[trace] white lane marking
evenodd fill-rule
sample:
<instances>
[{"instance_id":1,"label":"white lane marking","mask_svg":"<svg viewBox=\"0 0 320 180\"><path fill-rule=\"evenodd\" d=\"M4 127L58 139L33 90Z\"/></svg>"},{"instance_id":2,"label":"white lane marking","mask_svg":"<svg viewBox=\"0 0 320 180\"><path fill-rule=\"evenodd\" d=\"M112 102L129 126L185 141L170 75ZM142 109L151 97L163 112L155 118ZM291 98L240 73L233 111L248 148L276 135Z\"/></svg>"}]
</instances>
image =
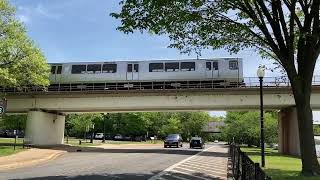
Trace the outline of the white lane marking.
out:
<instances>
[{"instance_id":1,"label":"white lane marking","mask_svg":"<svg viewBox=\"0 0 320 180\"><path fill-rule=\"evenodd\" d=\"M198 153L183 160L169 167L156 175L148 179L149 180L156 180L158 179L163 175L172 170L176 167L180 165L181 164L186 163L184 162L188 161L194 157L198 156L199 155L204 152L205 152L214 147L213 145L212 147L210 147L202 151L198 152Z\"/></svg>"},{"instance_id":2,"label":"white lane marking","mask_svg":"<svg viewBox=\"0 0 320 180\"><path fill-rule=\"evenodd\" d=\"M185 171L183 172L187 173L188 172L184 172L187 171L194 173L200 173L196 170L193 170L184 168L180 166L181 167L177 167L177 169L181 169ZM214 174L208 173L206 171L205 175L208 176L210 176L214 178L227 178L225 177ZM175 169L174 169L173 171L180 171ZM195 176L199 178L201 176ZM191 175L190 173L189 175Z\"/></svg>"},{"instance_id":3,"label":"white lane marking","mask_svg":"<svg viewBox=\"0 0 320 180\"><path fill-rule=\"evenodd\" d=\"M223 170L227 171L227 167L215 166L211 166L199 164L186 162L187 163L182 164L188 166L193 166L197 167L204 168L216 169Z\"/></svg>"},{"instance_id":4,"label":"white lane marking","mask_svg":"<svg viewBox=\"0 0 320 180\"><path fill-rule=\"evenodd\" d=\"M172 170L171 172L179 173L182 174L193 177L198 179L209 180L210 180L210 179L199 176L196 176L192 174L186 172L182 172L177 170Z\"/></svg>"},{"instance_id":5,"label":"white lane marking","mask_svg":"<svg viewBox=\"0 0 320 180\"><path fill-rule=\"evenodd\" d=\"M183 164L178 167L181 167L182 166L186 168L195 169L207 171L212 172L226 173L227 171L226 169L220 170L222 169L217 170L219 169L215 169L208 167L199 167L198 165L198 167L191 165L187 165Z\"/></svg>"}]
</instances>

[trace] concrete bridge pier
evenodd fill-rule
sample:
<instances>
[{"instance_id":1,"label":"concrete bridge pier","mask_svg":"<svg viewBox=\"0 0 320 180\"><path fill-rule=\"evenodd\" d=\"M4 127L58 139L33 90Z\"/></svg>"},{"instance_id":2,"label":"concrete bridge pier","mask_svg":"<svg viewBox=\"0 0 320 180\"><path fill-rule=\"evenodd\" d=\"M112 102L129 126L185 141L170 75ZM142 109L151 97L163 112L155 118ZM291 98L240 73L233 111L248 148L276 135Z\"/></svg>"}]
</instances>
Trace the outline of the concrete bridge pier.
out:
<instances>
[{"instance_id":1,"label":"concrete bridge pier","mask_svg":"<svg viewBox=\"0 0 320 180\"><path fill-rule=\"evenodd\" d=\"M65 116L61 114L55 113L51 113L39 110L32 110L28 112L28 117L26 125L25 139L29 141L33 144L36 145L54 145L63 144L64 142L64 134L65 120Z\"/></svg>"},{"instance_id":2,"label":"concrete bridge pier","mask_svg":"<svg viewBox=\"0 0 320 180\"><path fill-rule=\"evenodd\" d=\"M297 112L295 107L289 107L280 110L278 118L279 118L278 123L279 121L279 144L278 149L279 147L279 152L284 154L295 155L300 156L300 149L299 132L298 127Z\"/></svg>"}]
</instances>

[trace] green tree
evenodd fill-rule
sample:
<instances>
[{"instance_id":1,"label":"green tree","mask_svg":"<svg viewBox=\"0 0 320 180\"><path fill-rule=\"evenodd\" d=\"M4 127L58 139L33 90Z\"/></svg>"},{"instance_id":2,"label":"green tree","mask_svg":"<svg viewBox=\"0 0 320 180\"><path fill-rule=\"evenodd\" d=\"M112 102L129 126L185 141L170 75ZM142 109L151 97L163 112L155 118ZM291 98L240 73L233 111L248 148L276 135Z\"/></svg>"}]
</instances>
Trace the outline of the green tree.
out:
<instances>
[{"instance_id":1,"label":"green tree","mask_svg":"<svg viewBox=\"0 0 320 180\"><path fill-rule=\"evenodd\" d=\"M44 56L40 50L40 49L36 47L34 43L27 37L25 28L16 18L15 13L15 9L11 6L9 4L7 0L0 0L0 87L8 87L6 86L14 87L20 87L33 85L36 86L47 86L49 83L48 77L49 73L49 69Z\"/></svg>"},{"instance_id":2,"label":"green tree","mask_svg":"<svg viewBox=\"0 0 320 180\"><path fill-rule=\"evenodd\" d=\"M185 112L181 113L178 113L178 116L181 122L182 126L182 135L185 140L190 140L188 139L192 136L199 136L204 137L205 134L202 131L205 125L207 125L211 118L207 112Z\"/></svg>"},{"instance_id":3,"label":"green tree","mask_svg":"<svg viewBox=\"0 0 320 180\"><path fill-rule=\"evenodd\" d=\"M193 51L199 52L202 48L211 48L215 49L224 48L234 53L246 48L252 48L257 50L261 56L273 59L277 61L280 67L284 69L290 81L297 109L298 124L302 165L302 174L307 175L316 175L320 174L320 167L316 155L312 124L312 113L310 102L313 75L316 62L320 52L320 20L319 18L320 0L273 0L269 1L261 0L123 0L119 3L123 6L120 13L112 13L111 15L116 18L121 19L121 24L117 29L126 33L134 32L134 30L147 31L151 33L160 35L163 34L167 35L172 41L171 47L177 48L186 53Z\"/></svg>"},{"instance_id":4,"label":"green tree","mask_svg":"<svg viewBox=\"0 0 320 180\"><path fill-rule=\"evenodd\" d=\"M84 133L89 130L91 130L94 124L94 120L98 118L102 115L98 114L81 114L79 115L75 114L71 114L67 116L67 123L70 129L70 134L75 136L78 137L83 137Z\"/></svg>"},{"instance_id":5,"label":"green tree","mask_svg":"<svg viewBox=\"0 0 320 180\"><path fill-rule=\"evenodd\" d=\"M7 115L3 118L5 119L0 120L0 129L11 130L25 130L26 125L27 115L21 114L22 115L18 114L20 115Z\"/></svg>"},{"instance_id":6,"label":"green tree","mask_svg":"<svg viewBox=\"0 0 320 180\"><path fill-rule=\"evenodd\" d=\"M181 122L177 117L173 116L171 117L170 117L165 125L163 125L162 130L163 133L167 135L170 134L180 134L182 132L181 123Z\"/></svg>"},{"instance_id":7,"label":"green tree","mask_svg":"<svg viewBox=\"0 0 320 180\"><path fill-rule=\"evenodd\" d=\"M320 125L318 124L316 125L314 125L314 131L315 135L319 136L320 134Z\"/></svg>"},{"instance_id":8,"label":"green tree","mask_svg":"<svg viewBox=\"0 0 320 180\"><path fill-rule=\"evenodd\" d=\"M246 144L249 146L253 145L260 146L260 113L255 111L251 111L247 112L229 112L227 113L225 122L226 126L221 128L221 132L224 139L229 142L235 141L237 143L242 144ZM277 124L277 119L270 113L264 113L265 131L265 142L270 144L277 142L278 133Z\"/></svg>"}]
</instances>

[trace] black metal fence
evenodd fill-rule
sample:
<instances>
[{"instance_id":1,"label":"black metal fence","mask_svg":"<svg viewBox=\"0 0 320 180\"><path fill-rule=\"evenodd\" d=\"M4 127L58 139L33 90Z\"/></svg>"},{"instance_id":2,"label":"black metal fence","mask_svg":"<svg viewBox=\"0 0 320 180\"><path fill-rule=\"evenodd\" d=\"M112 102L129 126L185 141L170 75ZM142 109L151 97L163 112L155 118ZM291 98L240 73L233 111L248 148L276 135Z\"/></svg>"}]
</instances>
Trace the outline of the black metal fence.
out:
<instances>
[{"instance_id":1,"label":"black metal fence","mask_svg":"<svg viewBox=\"0 0 320 180\"><path fill-rule=\"evenodd\" d=\"M255 163L249 158L245 152L242 152L239 146L232 144L230 147L229 151L231 163L231 176L236 180L271 180L271 177L267 176L265 172L263 171L259 165L259 163Z\"/></svg>"}]
</instances>

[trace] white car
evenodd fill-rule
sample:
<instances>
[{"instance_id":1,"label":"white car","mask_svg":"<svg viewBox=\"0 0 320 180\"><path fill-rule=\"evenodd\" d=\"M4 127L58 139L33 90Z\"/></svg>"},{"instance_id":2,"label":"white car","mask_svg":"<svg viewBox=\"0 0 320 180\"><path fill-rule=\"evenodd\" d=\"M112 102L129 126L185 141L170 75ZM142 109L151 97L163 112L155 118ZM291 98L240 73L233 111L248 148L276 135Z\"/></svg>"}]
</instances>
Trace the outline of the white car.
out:
<instances>
[{"instance_id":1,"label":"white car","mask_svg":"<svg viewBox=\"0 0 320 180\"><path fill-rule=\"evenodd\" d=\"M102 133L96 133L95 135L95 139L103 139L104 134Z\"/></svg>"}]
</instances>

